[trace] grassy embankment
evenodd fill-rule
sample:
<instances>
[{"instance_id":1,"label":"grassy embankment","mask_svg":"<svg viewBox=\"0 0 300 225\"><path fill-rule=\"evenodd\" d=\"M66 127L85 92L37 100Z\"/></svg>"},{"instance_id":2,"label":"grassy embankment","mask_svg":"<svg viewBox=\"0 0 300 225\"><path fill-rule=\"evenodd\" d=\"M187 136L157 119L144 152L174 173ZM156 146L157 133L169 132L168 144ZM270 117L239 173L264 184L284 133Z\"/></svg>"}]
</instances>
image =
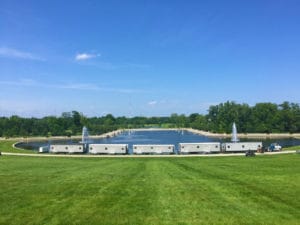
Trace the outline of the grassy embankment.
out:
<instances>
[{"instance_id":1,"label":"grassy embankment","mask_svg":"<svg viewBox=\"0 0 300 225\"><path fill-rule=\"evenodd\" d=\"M292 146L290 147L285 147L284 146L283 151L286 150L300 150L300 146Z\"/></svg>"},{"instance_id":2,"label":"grassy embankment","mask_svg":"<svg viewBox=\"0 0 300 225\"><path fill-rule=\"evenodd\" d=\"M300 155L296 154L286 155L247 157L189 158L60 158L47 158L0 156L0 224L128 224L254 224L299 224L300 218Z\"/></svg>"},{"instance_id":3,"label":"grassy embankment","mask_svg":"<svg viewBox=\"0 0 300 225\"><path fill-rule=\"evenodd\" d=\"M0 140L0 152L5 152L22 153L36 153L36 151L28 150L17 149L13 147L13 143L14 144L18 141L14 140Z\"/></svg>"}]
</instances>

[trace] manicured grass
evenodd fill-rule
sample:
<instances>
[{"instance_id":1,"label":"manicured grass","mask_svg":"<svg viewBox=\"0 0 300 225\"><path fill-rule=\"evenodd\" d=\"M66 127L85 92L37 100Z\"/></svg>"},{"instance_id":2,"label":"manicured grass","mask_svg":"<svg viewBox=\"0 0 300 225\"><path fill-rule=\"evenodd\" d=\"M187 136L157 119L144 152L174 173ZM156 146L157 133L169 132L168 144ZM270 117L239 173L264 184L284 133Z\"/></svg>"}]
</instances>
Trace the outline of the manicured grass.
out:
<instances>
[{"instance_id":1,"label":"manicured grass","mask_svg":"<svg viewBox=\"0 0 300 225\"><path fill-rule=\"evenodd\" d=\"M22 153L37 153L36 151L30 150L25 150L13 148L13 144L14 144L18 141L12 140L1 140L0 143L0 152L5 152Z\"/></svg>"},{"instance_id":2,"label":"manicured grass","mask_svg":"<svg viewBox=\"0 0 300 225\"><path fill-rule=\"evenodd\" d=\"M300 146L292 146L290 147L285 147L284 146L283 151L286 150L300 150Z\"/></svg>"},{"instance_id":3,"label":"manicured grass","mask_svg":"<svg viewBox=\"0 0 300 225\"><path fill-rule=\"evenodd\" d=\"M0 224L147 224L273 224L299 224L300 218L300 155L296 154L284 155L245 157L191 158L52 158L0 156Z\"/></svg>"}]
</instances>

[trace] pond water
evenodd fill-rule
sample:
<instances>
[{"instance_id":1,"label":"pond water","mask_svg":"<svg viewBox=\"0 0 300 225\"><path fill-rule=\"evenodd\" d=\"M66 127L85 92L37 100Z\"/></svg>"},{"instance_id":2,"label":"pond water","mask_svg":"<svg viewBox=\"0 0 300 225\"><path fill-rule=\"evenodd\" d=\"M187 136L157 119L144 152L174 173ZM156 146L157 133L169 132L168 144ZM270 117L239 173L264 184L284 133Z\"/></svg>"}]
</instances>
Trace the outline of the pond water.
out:
<instances>
[{"instance_id":1,"label":"pond water","mask_svg":"<svg viewBox=\"0 0 300 225\"><path fill-rule=\"evenodd\" d=\"M230 142L230 139L213 138L200 135L196 134L186 131L177 130L157 131L150 130L148 131L142 131L124 132L117 136L110 138L94 139L90 139L89 143L114 144L128 144L129 148L129 154L133 153L132 152L132 144L171 144L175 145L175 151L177 151L179 142L180 143L209 142ZM42 146L46 146L52 144L78 144L80 140L70 138L70 139L50 141L44 142L25 142L19 143L16 147L27 149L36 150L36 151ZM239 141L262 141L264 146L268 147L271 143L276 142L285 147L295 145L300 145L300 140L287 138L288 139L242 139Z\"/></svg>"}]
</instances>

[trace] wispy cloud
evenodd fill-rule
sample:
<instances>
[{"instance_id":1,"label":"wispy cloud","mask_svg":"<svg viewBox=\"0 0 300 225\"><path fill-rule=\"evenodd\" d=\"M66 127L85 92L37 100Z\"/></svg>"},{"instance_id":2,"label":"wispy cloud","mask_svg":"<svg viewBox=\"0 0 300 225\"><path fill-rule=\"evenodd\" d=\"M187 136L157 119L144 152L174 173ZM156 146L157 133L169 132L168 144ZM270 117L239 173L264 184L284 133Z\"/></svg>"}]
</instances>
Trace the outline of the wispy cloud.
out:
<instances>
[{"instance_id":1,"label":"wispy cloud","mask_svg":"<svg viewBox=\"0 0 300 225\"><path fill-rule=\"evenodd\" d=\"M99 87L97 85L86 83L67 83L69 84L53 85L48 85L48 87L63 89L67 89L80 90L99 90Z\"/></svg>"},{"instance_id":2,"label":"wispy cloud","mask_svg":"<svg viewBox=\"0 0 300 225\"><path fill-rule=\"evenodd\" d=\"M131 68L144 69L151 67L150 66L149 64L132 63L124 63L124 64L119 67Z\"/></svg>"},{"instance_id":3,"label":"wispy cloud","mask_svg":"<svg viewBox=\"0 0 300 225\"><path fill-rule=\"evenodd\" d=\"M31 60L41 61L45 61L45 59L33 53L19 50L17 49L4 47L0 47L0 56L8 58L20 59Z\"/></svg>"},{"instance_id":4,"label":"wispy cloud","mask_svg":"<svg viewBox=\"0 0 300 225\"><path fill-rule=\"evenodd\" d=\"M95 84L87 83L66 83L68 84L54 85L47 85L48 88L68 89L72 90L76 90L81 91L81 90L90 91L110 92L127 93L137 93L144 92L143 90L137 89L116 88L99 86Z\"/></svg>"},{"instance_id":5,"label":"wispy cloud","mask_svg":"<svg viewBox=\"0 0 300 225\"><path fill-rule=\"evenodd\" d=\"M88 59L99 57L102 55L98 54L88 54L85 53L81 54L77 54L75 57L75 61L81 65L85 66L89 66L98 68L106 70L128 69L147 69L151 67L149 64L133 63L126 63L128 62L122 63L116 63L107 61L99 60L90 60Z\"/></svg>"},{"instance_id":6,"label":"wispy cloud","mask_svg":"<svg viewBox=\"0 0 300 225\"><path fill-rule=\"evenodd\" d=\"M135 89L127 88L129 89L124 88L112 87L105 87L90 83L63 83L59 84L59 83L55 84L45 83L40 82L30 79L19 79L21 80L11 81L0 81L0 85L12 86L29 87L49 88L56 89L74 90L81 91L91 91L108 92L112 92L128 94L133 93L139 93L146 92L146 91L139 89Z\"/></svg>"},{"instance_id":7,"label":"wispy cloud","mask_svg":"<svg viewBox=\"0 0 300 225\"><path fill-rule=\"evenodd\" d=\"M75 60L78 61L83 61L93 58L100 57L101 55L102 54L98 54L84 53L77 53L75 57Z\"/></svg>"},{"instance_id":8,"label":"wispy cloud","mask_svg":"<svg viewBox=\"0 0 300 225\"><path fill-rule=\"evenodd\" d=\"M19 79L21 80L9 81L0 81L0 85L16 86L36 86L41 85L34 80L30 79Z\"/></svg>"},{"instance_id":9,"label":"wispy cloud","mask_svg":"<svg viewBox=\"0 0 300 225\"><path fill-rule=\"evenodd\" d=\"M85 66L89 66L94 67L101 69L106 70L114 70L119 68L115 65L109 62L101 61L96 61L98 62L94 61L86 60L77 61L79 60L75 61L81 65Z\"/></svg>"},{"instance_id":10,"label":"wispy cloud","mask_svg":"<svg viewBox=\"0 0 300 225\"><path fill-rule=\"evenodd\" d=\"M152 101L148 102L149 107L150 106L153 106L157 104L159 102L155 101Z\"/></svg>"}]
</instances>

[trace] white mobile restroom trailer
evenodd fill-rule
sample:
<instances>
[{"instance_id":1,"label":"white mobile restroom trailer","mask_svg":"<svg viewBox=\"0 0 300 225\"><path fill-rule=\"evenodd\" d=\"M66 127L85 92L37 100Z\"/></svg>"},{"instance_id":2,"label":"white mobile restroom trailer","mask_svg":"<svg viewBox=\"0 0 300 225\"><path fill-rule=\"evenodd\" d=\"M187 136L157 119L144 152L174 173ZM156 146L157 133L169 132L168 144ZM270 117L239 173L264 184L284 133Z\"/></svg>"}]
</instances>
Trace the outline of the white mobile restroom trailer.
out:
<instances>
[{"instance_id":1,"label":"white mobile restroom trailer","mask_svg":"<svg viewBox=\"0 0 300 225\"><path fill-rule=\"evenodd\" d=\"M40 147L39 148L39 153L45 153L49 152L49 147L47 146L42 146Z\"/></svg>"},{"instance_id":2,"label":"white mobile restroom trailer","mask_svg":"<svg viewBox=\"0 0 300 225\"><path fill-rule=\"evenodd\" d=\"M136 154L170 154L174 153L174 149L175 149L174 145L133 145L133 153Z\"/></svg>"},{"instance_id":3,"label":"white mobile restroom trailer","mask_svg":"<svg viewBox=\"0 0 300 225\"><path fill-rule=\"evenodd\" d=\"M128 151L128 145L126 144L89 144L89 148L88 146L89 152L91 154L126 154Z\"/></svg>"},{"instance_id":4,"label":"white mobile restroom trailer","mask_svg":"<svg viewBox=\"0 0 300 225\"><path fill-rule=\"evenodd\" d=\"M222 143L221 147L223 152L241 152L252 151L256 151L262 148L262 142L229 142L227 143Z\"/></svg>"},{"instance_id":5,"label":"white mobile restroom trailer","mask_svg":"<svg viewBox=\"0 0 300 225\"><path fill-rule=\"evenodd\" d=\"M220 143L218 142L209 142L205 143L179 143L179 153L181 154L198 153L220 153Z\"/></svg>"},{"instance_id":6,"label":"white mobile restroom trailer","mask_svg":"<svg viewBox=\"0 0 300 225\"><path fill-rule=\"evenodd\" d=\"M83 145L76 144L78 145L50 145L50 152L53 153L70 153L68 154L77 153L84 153L84 149Z\"/></svg>"}]
</instances>

